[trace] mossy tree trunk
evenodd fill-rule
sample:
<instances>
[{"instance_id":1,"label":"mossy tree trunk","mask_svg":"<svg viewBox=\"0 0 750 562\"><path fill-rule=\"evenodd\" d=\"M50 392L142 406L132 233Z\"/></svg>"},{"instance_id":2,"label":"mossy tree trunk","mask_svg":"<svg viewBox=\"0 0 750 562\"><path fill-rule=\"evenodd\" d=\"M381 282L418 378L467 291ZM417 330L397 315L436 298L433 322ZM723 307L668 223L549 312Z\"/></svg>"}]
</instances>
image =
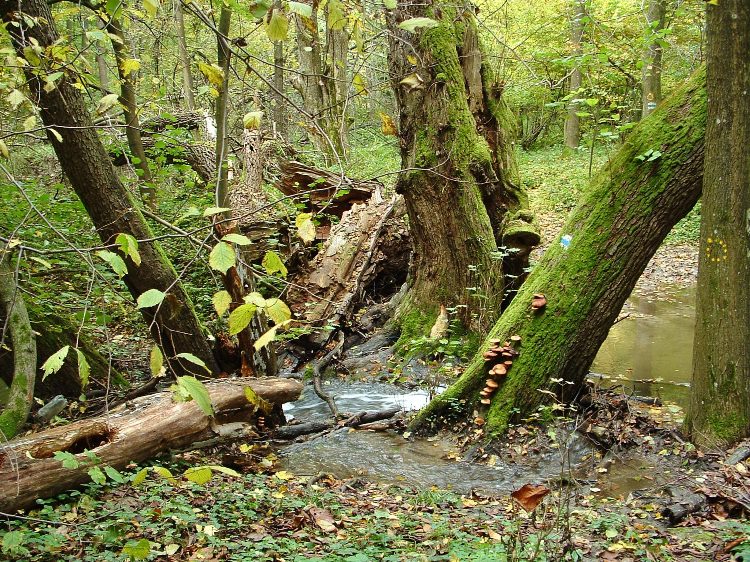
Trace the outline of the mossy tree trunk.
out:
<instances>
[{"instance_id":1,"label":"mossy tree trunk","mask_svg":"<svg viewBox=\"0 0 750 562\"><path fill-rule=\"evenodd\" d=\"M9 263L10 255L6 254L0 261L0 319L3 327L7 326L9 337L7 342L13 349L13 374L7 404L0 404L0 440L4 442L14 437L25 423L32 406L36 375L36 347L34 335L24 303L17 285L15 272ZM4 329L0 337L0 342L6 342Z\"/></svg>"},{"instance_id":2,"label":"mossy tree trunk","mask_svg":"<svg viewBox=\"0 0 750 562\"><path fill-rule=\"evenodd\" d=\"M723 0L717 5L707 4L707 94L709 99L706 138L706 150L702 209L691 408L685 425L693 440L703 446L727 447L750 434L750 155L747 148L750 143L750 59L750 5L744 0Z\"/></svg>"},{"instance_id":3,"label":"mossy tree trunk","mask_svg":"<svg viewBox=\"0 0 750 562\"><path fill-rule=\"evenodd\" d=\"M439 1L422 3L403 1L389 15L389 65L398 103L402 168L396 188L405 198L414 250L410 275L410 290L398 314L406 336L428 334L441 304L459 308L459 316L464 325L473 329L487 328L499 314L504 292L503 260L498 246L520 241L535 243L539 240L527 215L511 216L513 211L524 209L526 202L523 193L514 185L515 167L510 139L513 121L501 97L502 88L482 54L473 7L470 3L459 7ZM438 25L408 31L398 26L402 22L421 17L431 18ZM520 218L511 241L505 239L506 228L511 221ZM514 253L514 259L524 264L530 247Z\"/></svg>"},{"instance_id":4,"label":"mossy tree trunk","mask_svg":"<svg viewBox=\"0 0 750 562\"><path fill-rule=\"evenodd\" d=\"M413 423L413 429L427 430L450 419L470 419L476 413L484 420L487 435L499 435L513 419L527 416L550 397L541 391L553 391L566 401L571 400L581 389L591 363L638 278L673 225L693 207L701 191L706 98L704 90L705 74L700 71L680 90L635 128L622 147L603 170L597 174L561 233L572 237L566 248L559 238L547 251L506 311L490 332L488 339L458 381L421 411ZM513 335L521 336L520 352L506 376L498 379L499 385L488 406L481 405L479 393L485 385L489 367L481 354L488 349L490 339L508 340ZM534 313L530 307L535 293L544 293L548 301L545 309Z\"/></svg>"},{"instance_id":5,"label":"mossy tree trunk","mask_svg":"<svg viewBox=\"0 0 750 562\"><path fill-rule=\"evenodd\" d=\"M129 272L123 278L134 299L152 288L168 294L159 306L140 309L155 341L162 350L171 368L178 374L194 372L197 367L175 355L188 352L200 358L211 372L218 373L218 366L190 300L180 282L174 269L158 243L151 241L153 236L142 215L112 167L107 154L98 137L85 104L82 92L76 88L71 76L65 75L58 80L54 89L46 92L43 79L48 72L67 68L49 54L58 37L49 7L43 0L30 0L22 3L23 14L18 11L19 5L15 0L0 0L0 14L6 23L14 47L19 57L23 57L32 43L42 49L38 64L24 66L32 99L36 101L43 122L47 128L47 136L58 158L62 168L93 222L101 239L106 243L112 243L118 233L127 233L142 241L138 249L142 262L139 266L123 254Z\"/></svg>"}]
</instances>

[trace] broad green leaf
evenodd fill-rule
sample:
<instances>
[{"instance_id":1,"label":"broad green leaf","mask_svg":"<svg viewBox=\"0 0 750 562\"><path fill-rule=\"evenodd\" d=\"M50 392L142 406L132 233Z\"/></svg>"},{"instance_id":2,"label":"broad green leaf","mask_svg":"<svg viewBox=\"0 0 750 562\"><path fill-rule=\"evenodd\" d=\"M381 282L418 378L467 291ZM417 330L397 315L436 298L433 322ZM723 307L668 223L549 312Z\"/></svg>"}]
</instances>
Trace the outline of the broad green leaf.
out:
<instances>
[{"instance_id":1,"label":"broad green leaf","mask_svg":"<svg viewBox=\"0 0 750 562\"><path fill-rule=\"evenodd\" d=\"M224 72L218 65L201 62L198 65L200 70L208 80L211 84L217 88L221 88L223 84L224 76Z\"/></svg>"},{"instance_id":2,"label":"broad green leaf","mask_svg":"<svg viewBox=\"0 0 750 562\"><path fill-rule=\"evenodd\" d=\"M19 89L13 89L6 99L14 110L18 108L21 104L25 102L27 98Z\"/></svg>"},{"instance_id":3,"label":"broad green leaf","mask_svg":"<svg viewBox=\"0 0 750 562\"><path fill-rule=\"evenodd\" d=\"M25 544L30 533L16 530L17 531L8 531L4 533L0 546L2 552L8 554L26 555L30 552L23 545Z\"/></svg>"},{"instance_id":4,"label":"broad green leaf","mask_svg":"<svg viewBox=\"0 0 750 562\"><path fill-rule=\"evenodd\" d=\"M308 213L301 213L296 216L295 222L298 232L299 237L306 243L312 242L315 238L315 227L312 221L312 214Z\"/></svg>"},{"instance_id":5,"label":"broad green leaf","mask_svg":"<svg viewBox=\"0 0 750 562\"><path fill-rule=\"evenodd\" d=\"M243 304L236 308L229 316L228 320L229 332L231 336L237 334L243 330L248 326L254 315L257 308L255 304Z\"/></svg>"},{"instance_id":6,"label":"broad green leaf","mask_svg":"<svg viewBox=\"0 0 750 562\"><path fill-rule=\"evenodd\" d=\"M289 11L291 12L307 18L312 18L312 5L307 4L299 2L291 1L288 4Z\"/></svg>"},{"instance_id":7,"label":"broad green leaf","mask_svg":"<svg viewBox=\"0 0 750 562\"><path fill-rule=\"evenodd\" d=\"M115 105L118 101L120 95L114 93L103 96L100 100L97 106L96 111L97 115L101 115L105 113Z\"/></svg>"},{"instance_id":8,"label":"broad green leaf","mask_svg":"<svg viewBox=\"0 0 750 562\"><path fill-rule=\"evenodd\" d=\"M162 353L158 346L154 345L151 350L149 359L151 375L154 377L161 375L163 373L164 365L164 358Z\"/></svg>"},{"instance_id":9,"label":"broad green leaf","mask_svg":"<svg viewBox=\"0 0 750 562\"><path fill-rule=\"evenodd\" d=\"M89 476L93 482L100 485L106 483L106 477L104 473L99 466L93 467L87 471Z\"/></svg>"},{"instance_id":10,"label":"broad green leaf","mask_svg":"<svg viewBox=\"0 0 750 562\"><path fill-rule=\"evenodd\" d=\"M260 128L263 115L263 111L255 111L247 113L243 116L243 125L245 129L250 130L256 130Z\"/></svg>"},{"instance_id":11,"label":"broad green leaf","mask_svg":"<svg viewBox=\"0 0 750 562\"><path fill-rule=\"evenodd\" d=\"M271 275L278 272L283 277L287 277L288 270L280 257L275 251L267 251L262 261L262 265L268 274Z\"/></svg>"},{"instance_id":12,"label":"broad green leaf","mask_svg":"<svg viewBox=\"0 0 750 562\"><path fill-rule=\"evenodd\" d=\"M175 357L183 359L187 361L203 368L210 373L210 369L206 366L205 362L196 356L190 353L183 352L176 355Z\"/></svg>"},{"instance_id":13,"label":"broad green leaf","mask_svg":"<svg viewBox=\"0 0 750 562\"><path fill-rule=\"evenodd\" d=\"M141 257L138 250L139 246L138 241L131 235L124 233L119 233L114 241L119 247L122 253L127 256L139 267L141 263Z\"/></svg>"},{"instance_id":14,"label":"broad green leaf","mask_svg":"<svg viewBox=\"0 0 750 562\"><path fill-rule=\"evenodd\" d=\"M231 208L221 207L209 207L204 210L203 215L205 217L206 217L222 213L233 210Z\"/></svg>"},{"instance_id":15,"label":"broad green leaf","mask_svg":"<svg viewBox=\"0 0 750 562\"><path fill-rule=\"evenodd\" d=\"M258 307L262 307L266 306L266 301L264 297L258 292L254 291L245 296L243 299L246 303L254 305Z\"/></svg>"},{"instance_id":16,"label":"broad green leaf","mask_svg":"<svg viewBox=\"0 0 750 562\"><path fill-rule=\"evenodd\" d=\"M234 470L220 465L207 465L207 467L216 472L219 472L230 476L237 477L241 477L241 474Z\"/></svg>"},{"instance_id":17,"label":"broad green leaf","mask_svg":"<svg viewBox=\"0 0 750 562\"><path fill-rule=\"evenodd\" d=\"M249 403L253 405L257 410L262 412L268 414L270 413L273 407L272 403L259 396L251 387L248 386L244 388L244 393Z\"/></svg>"},{"instance_id":18,"label":"broad green leaf","mask_svg":"<svg viewBox=\"0 0 750 562\"><path fill-rule=\"evenodd\" d=\"M160 3L160 0L144 0L143 4L146 12L151 18L155 17L158 11Z\"/></svg>"},{"instance_id":19,"label":"broad green leaf","mask_svg":"<svg viewBox=\"0 0 750 562\"><path fill-rule=\"evenodd\" d=\"M207 416L213 416L214 411L211 402L210 396L204 384L193 376L182 376L177 378L177 385L185 390L192 398Z\"/></svg>"},{"instance_id":20,"label":"broad green leaf","mask_svg":"<svg viewBox=\"0 0 750 562\"><path fill-rule=\"evenodd\" d=\"M127 59L122 61L121 65L122 71L124 76L128 76L130 74L138 71L141 67L141 63L139 59Z\"/></svg>"},{"instance_id":21,"label":"broad green leaf","mask_svg":"<svg viewBox=\"0 0 750 562\"><path fill-rule=\"evenodd\" d=\"M328 7L328 15L327 21L329 30L342 30L346 27L347 19L343 4L338 0L329 0Z\"/></svg>"},{"instance_id":22,"label":"broad green leaf","mask_svg":"<svg viewBox=\"0 0 750 562\"><path fill-rule=\"evenodd\" d=\"M359 73L354 75L352 83L354 87L355 91L358 95L364 95L369 94L366 85L365 78Z\"/></svg>"},{"instance_id":23,"label":"broad green leaf","mask_svg":"<svg viewBox=\"0 0 750 562\"><path fill-rule=\"evenodd\" d=\"M22 125L22 129L26 131L30 131L34 129L35 129L37 122L36 115L32 115L25 119Z\"/></svg>"},{"instance_id":24,"label":"broad green leaf","mask_svg":"<svg viewBox=\"0 0 750 562\"><path fill-rule=\"evenodd\" d=\"M277 331L284 326L290 322L286 321L274 326L258 338L254 343L254 347L256 351L257 351L268 345L270 343L275 339Z\"/></svg>"},{"instance_id":25,"label":"broad green leaf","mask_svg":"<svg viewBox=\"0 0 750 562\"><path fill-rule=\"evenodd\" d=\"M420 28L430 29L439 26L438 22L430 18L424 17L419 17L415 18L408 19L400 23L398 27L409 32L413 32Z\"/></svg>"},{"instance_id":26,"label":"broad green leaf","mask_svg":"<svg viewBox=\"0 0 750 562\"><path fill-rule=\"evenodd\" d=\"M287 17L284 13L274 8L270 19L266 25L266 31L268 38L272 41L282 41L286 40L289 26Z\"/></svg>"},{"instance_id":27,"label":"broad green leaf","mask_svg":"<svg viewBox=\"0 0 750 562\"><path fill-rule=\"evenodd\" d=\"M144 482L147 476L148 468L143 468L136 473L132 478L131 482L133 486L137 486Z\"/></svg>"},{"instance_id":28,"label":"broad green leaf","mask_svg":"<svg viewBox=\"0 0 750 562\"><path fill-rule=\"evenodd\" d=\"M211 268L224 274L232 267L234 267L236 263L236 255L233 247L225 242L218 242L209 254L209 264Z\"/></svg>"},{"instance_id":29,"label":"broad green leaf","mask_svg":"<svg viewBox=\"0 0 750 562\"><path fill-rule=\"evenodd\" d=\"M231 296L225 289L214 294L212 298L212 302L215 309L218 315L221 316L228 310L231 304L232 300Z\"/></svg>"},{"instance_id":30,"label":"broad green leaf","mask_svg":"<svg viewBox=\"0 0 750 562\"><path fill-rule=\"evenodd\" d=\"M165 546L164 551L166 555L171 556L175 554L180 549L180 545L176 543L170 543Z\"/></svg>"},{"instance_id":31,"label":"broad green leaf","mask_svg":"<svg viewBox=\"0 0 750 562\"><path fill-rule=\"evenodd\" d=\"M46 269L50 269L52 268L52 264L48 261L43 259L36 256L29 256L29 259L38 263L45 267Z\"/></svg>"},{"instance_id":32,"label":"broad green leaf","mask_svg":"<svg viewBox=\"0 0 750 562\"><path fill-rule=\"evenodd\" d=\"M397 6L397 0L383 0L383 4L386 9L391 10L395 9Z\"/></svg>"},{"instance_id":33,"label":"broad green leaf","mask_svg":"<svg viewBox=\"0 0 750 562\"><path fill-rule=\"evenodd\" d=\"M48 375L58 372L63 365L71 346L66 345L49 357L42 366L43 374L42 380L44 381Z\"/></svg>"},{"instance_id":34,"label":"broad green leaf","mask_svg":"<svg viewBox=\"0 0 750 562\"><path fill-rule=\"evenodd\" d=\"M104 467L104 471L109 478L113 481L117 483L122 484L126 482L125 477L118 471L113 467L108 466Z\"/></svg>"},{"instance_id":35,"label":"broad green leaf","mask_svg":"<svg viewBox=\"0 0 750 562\"><path fill-rule=\"evenodd\" d=\"M97 252L97 255L104 261L109 264L113 271L121 278L128 273L127 267L123 259L115 253L107 250L102 250Z\"/></svg>"},{"instance_id":36,"label":"broad green leaf","mask_svg":"<svg viewBox=\"0 0 750 562\"><path fill-rule=\"evenodd\" d=\"M90 366L84 354L80 349L76 349L78 366L78 374L82 389L85 389L88 385L90 373Z\"/></svg>"},{"instance_id":37,"label":"broad green leaf","mask_svg":"<svg viewBox=\"0 0 750 562\"><path fill-rule=\"evenodd\" d=\"M275 324L280 324L291 319L291 312L288 306L280 299L276 298L266 299L266 305L264 310Z\"/></svg>"},{"instance_id":38,"label":"broad green leaf","mask_svg":"<svg viewBox=\"0 0 750 562\"><path fill-rule=\"evenodd\" d=\"M79 462L73 454L67 451L55 451L53 454L53 458L61 462L63 467L67 469L76 469L80 466Z\"/></svg>"},{"instance_id":39,"label":"broad green leaf","mask_svg":"<svg viewBox=\"0 0 750 562\"><path fill-rule=\"evenodd\" d=\"M236 244L241 246L250 245L252 242L248 237L237 233L231 233L224 236L222 240Z\"/></svg>"},{"instance_id":40,"label":"broad green leaf","mask_svg":"<svg viewBox=\"0 0 750 562\"><path fill-rule=\"evenodd\" d=\"M164 299L166 295L165 293L157 289L150 289L138 296L137 301L137 308L140 309L145 308L149 308L160 304Z\"/></svg>"},{"instance_id":41,"label":"broad green leaf","mask_svg":"<svg viewBox=\"0 0 750 562\"><path fill-rule=\"evenodd\" d=\"M123 547L122 554L129 557L132 560L144 560L150 555L150 542L146 539L141 539L137 541L133 540L130 541Z\"/></svg>"},{"instance_id":42,"label":"broad green leaf","mask_svg":"<svg viewBox=\"0 0 750 562\"><path fill-rule=\"evenodd\" d=\"M201 466L197 467L190 467L184 472L183 476L189 480L197 484L202 485L206 483L212 479L213 473L209 467L205 466Z\"/></svg>"},{"instance_id":43,"label":"broad green leaf","mask_svg":"<svg viewBox=\"0 0 750 562\"><path fill-rule=\"evenodd\" d=\"M249 4L248 8L251 14L255 19L259 20L265 17L272 4L271 0L258 0Z\"/></svg>"},{"instance_id":44,"label":"broad green leaf","mask_svg":"<svg viewBox=\"0 0 750 562\"><path fill-rule=\"evenodd\" d=\"M121 17L124 0L107 0L105 6L106 12L110 15L112 19L118 19Z\"/></svg>"},{"instance_id":45,"label":"broad green leaf","mask_svg":"<svg viewBox=\"0 0 750 562\"><path fill-rule=\"evenodd\" d=\"M153 472L154 472L158 475L169 480L173 480L174 478L173 474L166 468L159 466L156 466L152 467Z\"/></svg>"}]
</instances>

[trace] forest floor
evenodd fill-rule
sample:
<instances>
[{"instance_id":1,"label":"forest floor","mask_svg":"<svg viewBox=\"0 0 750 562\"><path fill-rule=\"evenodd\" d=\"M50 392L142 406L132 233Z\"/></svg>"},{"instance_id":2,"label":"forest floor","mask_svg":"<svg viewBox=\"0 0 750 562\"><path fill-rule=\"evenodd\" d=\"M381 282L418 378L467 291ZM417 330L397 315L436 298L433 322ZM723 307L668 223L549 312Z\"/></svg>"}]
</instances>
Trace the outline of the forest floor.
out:
<instances>
[{"instance_id":1,"label":"forest floor","mask_svg":"<svg viewBox=\"0 0 750 562\"><path fill-rule=\"evenodd\" d=\"M134 560L371 561L441 560L450 561L560 560L681 561L750 559L750 524L740 517L750 509L750 465L744 456L747 443L730 452L700 452L678 435L683 411L672 405L646 405L614 393L594 392L586 412L542 424L531 423L511 428L507 439L495 449L477 455L486 466L502 463L520 474L551 452L566 458L569 430L574 424L596 444L577 467L564 466L557 477L541 481L518 482L521 494L463 491L358 477L341 478L325 473L301 475L284 468L277 449L265 443L240 443L213 450L175 454L120 472L109 470L83 489L39 502L39 508L0 523L0 560ZM553 241L587 179L588 154L561 160L557 146L520 154L520 167L547 244ZM636 291L653 294L692 284L697 273L697 211L681 222L640 279ZM226 466L237 472L204 471L196 478L195 466ZM446 462L462 462L459 443L446 458ZM603 151L595 155L594 169L607 158Z\"/></svg>"}]
</instances>

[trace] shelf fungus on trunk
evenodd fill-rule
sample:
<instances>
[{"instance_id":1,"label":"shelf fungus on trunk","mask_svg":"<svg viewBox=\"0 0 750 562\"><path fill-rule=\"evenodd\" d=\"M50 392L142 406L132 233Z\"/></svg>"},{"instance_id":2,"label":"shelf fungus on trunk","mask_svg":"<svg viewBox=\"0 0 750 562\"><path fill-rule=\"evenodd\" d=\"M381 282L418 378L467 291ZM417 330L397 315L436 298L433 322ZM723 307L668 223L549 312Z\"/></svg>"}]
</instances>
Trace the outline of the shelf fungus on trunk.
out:
<instances>
[{"instance_id":1,"label":"shelf fungus on trunk","mask_svg":"<svg viewBox=\"0 0 750 562\"><path fill-rule=\"evenodd\" d=\"M547 304L547 300L545 295L540 293L533 294L531 307L533 312L538 312L544 309Z\"/></svg>"},{"instance_id":2,"label":"shelf fungus on trunk","mask_svg":"<svg viewBox=\"0 0 750 562\"><path fill-rule=\"evenodd\" d=\"M501 340L495 339L490 340L490 348L486 351L483 354L488 371L487 370L488 377L485 382L485 386L479 393L481 404L487 406L491 404L491 397L500 386L498 379L506 376L513 363L513 359L519 356L519 352L513 347L520 345L521 340L520 336L514 335L509 338L510 341L506 341L501 344ZM484 421L482 417L475 417L475 424L481 425L479 420Z\"/></svg>"}]
</instances>

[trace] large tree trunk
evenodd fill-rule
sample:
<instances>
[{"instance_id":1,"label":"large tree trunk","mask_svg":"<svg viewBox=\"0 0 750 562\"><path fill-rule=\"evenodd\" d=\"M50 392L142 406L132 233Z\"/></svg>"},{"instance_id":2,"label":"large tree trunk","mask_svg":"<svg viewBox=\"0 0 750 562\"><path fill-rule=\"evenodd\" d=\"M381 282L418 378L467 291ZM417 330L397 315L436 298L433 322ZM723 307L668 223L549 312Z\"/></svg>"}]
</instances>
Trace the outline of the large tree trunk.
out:
<instances>
[{"instance_id":1,"label":"large tree trunk","mask_svg":"<svg viewBox=\"0 0 750 562\"><path fill-rule=\"evenodd\" d=\"M413 424L414 428L426 430L451 418L469 418L476 410L490 436L501 434L511 420L526 417L548 398L542 391L553 391L568 401L579 392L595 355L640 275L674 224L693 207L701 191L706 98L704 89L705 73L699 72L648 119L639 124L607 166L595 177L581 202L567 222L558 241L549 248L511 304L490 332L488 339L457 382L420 412ZM488 350L494 338L501 342L520 335L519 357L506 358L514 362L506 376L497 376L498 389L491 397L489 406L480 405L480 395L491 366L505 358L486 362L483 353ZM546 295L546 308L535 311L531 308L533 296L540 293Z\"/></svg>"},{"instance_id":2,"label":"large tree trunk","mask_svg":"<svg viewBox=\"0 0 750 562\"><path fill-rule=\"evenodd\" d=\"M658 106L662 98L661 86L662 60L661 32L665 24L667 0L650 0L646 18L648 27L647 32L650 41L644 57L642 73L642 118L646 117Z\"/></svg>"},{"instance_id":3,"label":"large tree trunk","mask_svg":"<svg viewBox=\"0 0 750 562\"><path fill-rule=\"evenodd\" d=\"M66 76L57 81L57 87L48 93L33 67L26 67L32 97L37 103L51 143L63 169L90 216L101 239L106 243L112 242L118 233L127 233L139 240L151 240L153 236L139 211L115 172L93 126L81 93ZM190 300L179 281L175 271L156 242L141 242L139 250L142 261L140 267L123 254L129 273L123 278L135 300L150 288L169 293L159 306L140 309L153 336L173 370L180 375L196 370L194 365L175 356L180 353L190 353L200 358L211 372L218 372L217 365ZM0 8L4 21L14 23L7 27L18 56L22 57L33 39L42 48L52 47L58 38L49 8L44 0L32 0L23 3L24 13L36 22L32 28L18 11L18 3L13 0L0 0Z\"/></svg>"},{"instance_id":4,"label":"large tree trunk","mask_svg":"<svg viewBox=\"0 0 750 562\"><path fill-rule=\"evenodd\" d=\"M97 418L83 420L54 428L4 444L0 452L0 511L7 513L34 505L36 498L47 498L90 481L89 470L95 465L83 451L92 451L99 459L98 466L122 469L132 462L138 463L169 450L188 447L194 443L217 437L238 428L237 422L252 422L257 407L249 402L245 392L245 387L250 387L256 395L276 406L298 399L303 385L287 378L213 382L206 385L213 407L215 416L208 418L195 401L175 402L171 391L136 399L120 409ZM57 451L72 453L80 465L76 468L66 468L53 455Z\"/></svg>"},{"instance_id":5,"label":"large tree trunk","mask_svg":"<svg viewBox=\"0 0 750 562\"><path fill-rule=\"evenodd\" d=\"M30 411L33 401L36 376L36 349L34 332L32 330L27 312L17 284L15 270L9 266L10 255L6 254L5 258L0 260L0 318L3 328L7 327L7 332L10 336L8 342L13 350L13 375L7 402L0 405L0 439L4 442L14 437L25 423ZM4 328L0 334L0 342L6 343L6 333Z\"/></svg>"},{"instance_id":6,"label":"large tree trunk","mask_svg":"<svg viewBox=\"0 0 750 562\"><path fill-rule=\"evenodd\" d=\"M582 54L581 45L584 26L583 21L586 11L586 0L573 0L573 11L571 19L571 40L574 57L580 58ZM578 115L579 109L578 104L571 99L569 103L568 112L564 127L564 144L567 149L576 149L580 142L580 119ZM573 99L577 97L582 84L582 75L580 67L580 61L577 60L569 78L569 92Z\"/></svg>"},{"instance_id":7,"label":"large tree trunk","mask_svg":"<svg viewBox=\"0 0 750 562\"><path fill-rule=\"evenodd\" d=\"M747 150L750 143L750 58L750 7L746 0L722 0L719 5L707 5L707 82L708 108L704 186L701 214L701 230L691 408L686 423L690 435L699 445L726 447L750 434L750 155Z\"/></svg>"},{"instance_id":8,"label":"large tree trunk","mask_svg":"<svg viewBox=\"0 0 750 562\"><path fill-rule=\"evenodd\" d=\"M389 63L399 108L402 169L396 188L405 198L414 250L410 272L410 290L401 307L400 316L403 338L428 334L441 306L459 306L461 322L474 329L487 328L499 314L504 288L501 257L498 250L511 216L509 211L522 208L525 202L516 188L512 187L512 154L504 129L511 120L500 96L501 87L482 58L473 8L469 5L461 9L448 5L401 2L397 9L389 13L390 42ZM409 32L398 27L399 22L418 17L429 17L439 22L437 27Z\"/></svg>"}]
</instances>

